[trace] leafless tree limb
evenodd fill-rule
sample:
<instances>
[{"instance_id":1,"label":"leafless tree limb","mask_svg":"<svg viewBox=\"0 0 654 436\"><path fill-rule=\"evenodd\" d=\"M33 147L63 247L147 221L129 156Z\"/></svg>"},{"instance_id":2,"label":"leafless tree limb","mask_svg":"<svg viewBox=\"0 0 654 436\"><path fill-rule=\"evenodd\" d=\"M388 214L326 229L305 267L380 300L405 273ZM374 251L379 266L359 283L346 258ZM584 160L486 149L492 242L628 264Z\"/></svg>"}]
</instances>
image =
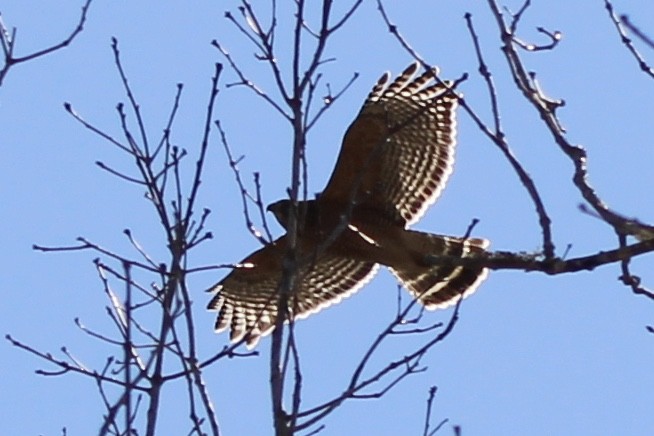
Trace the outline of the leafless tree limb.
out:
<instances>
[{"instance_id":1,"label":"leafless tree limb","mask_svg":"<svg viewBox=\"0 0 654 436\"><path fill-rule=\"evenodd\" d=\"M122 266L122 273L98 260L94 261L104 290L110 302L107 312L117 331L115 336L97 332L76 321L81 330L117 350L101 371L89 369L66 349L61 349L67 360L39 351L8 336L9 342L57 366L56 372L39 371L44 375L58 375L75 372L94 380L107 411L99 434L133 434L137 415L144 412L146 425L144 435L156 435L164 383L181 379L185 382L191 434L220 434L215 410L205 382L202 369L211 361L240 355L227 349L200 364L190 293L186 284L188 251L212 236L205 228L209 210L205 208L198 214L196 205L207 154L222 66L216 63L204 123L204 133L198 148L197 159L188 179L182 166L188 153L170 143L170 132L178 109L182 86L178 85L172 108L161 138L150 142L135 94L131 88L121 60L117 40L112 39L114 59L129 105L118 104L117 110L124 139L119 141L84 120L67 103L64 108L86 128L133 157L136 173L132 175L109 169L108 165L99 166L119 179L143 188L161 223L170 258L167 263L158 261L144 249L130 230L123 231L140 260L130 259L83 238L78 238L79 245L64 247L47 247L35 245L34 249L46 252L90 250ZM153 310L160 315L158 325L146 326L138 320L144 310ZM139 284L136 273L154 276L152 290ZM112 290L111 279L124 284L124 291L120 293ZM114 394L106 389L106 385L118 387L120 391L112 402ZM137 134L132 133L130 125L132 118L135 122ZM175 361L180 371L169 370ZM190 181L189 188L184 187L185 179Z\"/></svg>"},{"instance_id":2,"label":"leafless tree limb","mask_svg":"<svg viewBox=\"0 0 654 436\"><path fill-rule=\"evenodd\" d=\"M625 27L626 27L638 37L651 47L654 48L654 44L651 39L644 34L630 22L625 15L619 16L615 13L614 6L610 0L604 0L604 4L610 19L619 35L623 44L634 58L637 62L641 70L650 77L654 78L654 68L648 65L641 53L635 48L631 39L627 34Z\"/></svg>"},{"instance_id":3,"label":"leafless tree limb","mask_svg":"<svg viewBox=\"0 0 654 436\"><path fill-rule=\"evenodd\" d=\"M222 144L228 159L228 163L234 174L241 196L244 218L245 216L246 226L249 232L264 245L270 243L273 239L265 218L265 209L260 194L259 174L255 172L256 197L253 197L245 187L240 174L238 164L244 157L242 156L237 159L234 158L226 138L226 135L219 121L216 121L216 126L220 134ZM255 226L250 216L248 202L253 202L258 211L267 237L264 237L261 233Z\"/></svg>"},{"instance_id":4,"label":"leafless tree limb","mask_svg":"<svg viewBox=\"0 0 654 436\"><path fill-rule=\"evenodd\" d=\"M623 25L633 33L650 48L654 48L654 39L653 39L642 31L634 24L630 20L627 15L620 15L620 19Z\"/></svg>"},{"instance_id":5,"label":"leafless tree limb","mask_svg":"<svg viewBox=\"0 0 654 436\"><path fill-rule=\"evenodd\" d=\"M423 436L432 436L436 434L448 421L447 419L443 419L434 429L431 429L431 419L433 403L437 392L437 386L432 386L429 390L429 394L428 396L425 417L425 423L424 427Z\"/></svg>"},{"instance_id":6,"label":"leafless tree limb","mask_svg":"<svg viewBox=\"0 0 654 436\"><path fill-rule=\"evenodd\" d=\"M87 18L88 10L93 0L87 0L84 4L78 21L76 26L68 36L60 42L51 46L23 56L15 56L14 51L16 43L17 30L15 27L9 30L4 23L0 13L0 44L2 47L4 58L4 63L0 69L0 88L6 76L10 69L14 66L46 55L59 50L68 46L82 31Z\"/></svg>"}]
</instances>

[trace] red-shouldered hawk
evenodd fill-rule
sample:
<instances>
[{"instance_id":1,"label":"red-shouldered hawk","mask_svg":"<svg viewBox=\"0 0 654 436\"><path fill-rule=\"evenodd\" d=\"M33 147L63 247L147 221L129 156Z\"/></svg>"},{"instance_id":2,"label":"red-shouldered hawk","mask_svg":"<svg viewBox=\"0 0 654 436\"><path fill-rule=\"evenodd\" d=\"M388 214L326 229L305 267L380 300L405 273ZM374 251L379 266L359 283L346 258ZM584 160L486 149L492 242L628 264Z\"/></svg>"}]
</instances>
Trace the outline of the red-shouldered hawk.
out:
<instances>
[{"instance_id":1,"label":"red-shouldered hawk","mask_svg":"<svg viewBox=\"0 0 654 436\"><path fill-rule=\"evenodd\" d=\"M445 307L472 293L487 274L487 269L435 265L427 260L430 255L464 256L482 252L490 244L486 239L450 237L407 230L408 225L416 222L439 195L452 171L455 147L457 97L442 84L432 83L436 69L414 77L420 66L416 63L410 66L390 84L388 73L381 77L370 93L359 114L346 133L335 169L324 191L314 200L298 203L297 260L301 258L287 312L294 319L304 318L356 292L374 276L380 264L388 267L406 289L428 309ZM216 293L207 308L218 312L215 328L217 332L230 328L232 341L245 339L251 348L275 326L283 260L288 247L287 237L283 236L248 256L210 291ZM267 207L285 229L292 209L290 200L282 200Z\"/></svg>"}]
</instances>

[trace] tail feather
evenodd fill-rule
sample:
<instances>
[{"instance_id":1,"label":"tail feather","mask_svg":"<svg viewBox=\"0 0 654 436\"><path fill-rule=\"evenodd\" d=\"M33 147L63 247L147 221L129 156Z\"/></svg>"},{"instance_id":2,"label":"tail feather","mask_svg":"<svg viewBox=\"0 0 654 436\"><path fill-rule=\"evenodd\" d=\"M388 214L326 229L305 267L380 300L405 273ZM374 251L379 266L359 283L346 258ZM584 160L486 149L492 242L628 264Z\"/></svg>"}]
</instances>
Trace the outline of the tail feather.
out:
<instances>
[{"instance_id":1,"label":"tail feather","mask_svg":"<svg viewBox=\"0 0 654 436\"><path fill-rule=\"evenodd\" d=\"M486 278L489 271L485 268L477 268L440 265L426 266L404 266L395 268L391 267L391 271L411 294L427 308L431 310L446 307L456 303L462 294L463 298L475 292L480 283ZM406 236L409 238L411 245L419 250L423 258L433 255L438 256L453 256L464 257L477 253L482 253L489 245L489 241L484 239L472 238L467 239L437 235L412 231L408 231Z\"/></svg>"}]
</instances>

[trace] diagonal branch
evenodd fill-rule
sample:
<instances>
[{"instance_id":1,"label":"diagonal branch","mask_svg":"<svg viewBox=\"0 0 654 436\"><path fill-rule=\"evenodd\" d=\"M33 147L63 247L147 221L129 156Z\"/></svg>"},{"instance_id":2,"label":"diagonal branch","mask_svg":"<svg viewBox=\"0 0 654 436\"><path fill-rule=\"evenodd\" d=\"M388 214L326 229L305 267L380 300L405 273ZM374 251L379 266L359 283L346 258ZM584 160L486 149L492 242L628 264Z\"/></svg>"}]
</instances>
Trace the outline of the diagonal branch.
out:
<instances>
[{"instance_id":1,"label":"diagonal branch","mask_svg":"<svg viewBox=\"0 0 654 436\"><path fill-rule=\"evenodd\" d=\"M27 55L16 57L13 54L16 42L16 37L17 29L13 28L11 35L6 27L0 15L0 41L3 49L4 57L4 64L0 70L0 86L2 86L4 80L10 68L15 65L29 61L46 55L66 47L81 33L87 18L87 12L93 0L86 0L85 4L82 6L82 10L76 26L70 34L65 39L58 43L44 49L39 50Z\"/></svg>"}]
</instances>

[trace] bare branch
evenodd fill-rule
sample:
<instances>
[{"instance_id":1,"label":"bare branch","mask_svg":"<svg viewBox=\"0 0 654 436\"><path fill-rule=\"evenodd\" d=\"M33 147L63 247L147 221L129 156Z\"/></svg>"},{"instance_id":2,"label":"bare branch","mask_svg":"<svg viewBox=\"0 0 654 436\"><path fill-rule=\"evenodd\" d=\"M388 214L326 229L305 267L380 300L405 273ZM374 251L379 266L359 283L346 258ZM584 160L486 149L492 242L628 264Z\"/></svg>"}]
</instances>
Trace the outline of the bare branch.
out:
<instances>
[{"instance_id":1,"label":"bare branch","mask_svg":"<svg viewBox=\"0 0 654 436\"><path fill-rule=\"evenodd\" d=\"M290 121L290 115L286 113L282 107L265 92L254 84L251 80L247 79L243 72L236 64L227 50L217 41L213 39L212 45L218 49L228 62L233 70L236 72L240 79L240 82L231 85L227 85L228 87L238 85L244 86L252 90L257 95L262 98L282 115L286 119Z\"/></svg>"},{"instance_id":2,"label":"bare branch","mask_svg":"<svg viewBox=\"0 0 654 436\"><path fill-rule=\"evenodd\" d=\"M131 154L131 150L125 145L117 141L117 140L103 132L91 124L87 122L75 111L70 103L66 102L64 105L65 110L70 114L87 129L100 136L120 149L130 154Z\"/></svg>"},{"instance_id":3,"label":"bare branch","mask_svg":"<svg viewBox=\"0 0 654 436\"><path fill-rule=\"evenodd\" d=\"M514 46L515 35L509 30L516 27L515 20L511 27L507 26L495 0L489 0L489 6L498 26L503 44L502 50L509 66L515 83L527 101L533 106L551 134L554 141L572 162L574 167L573 182L583 197L602 219L610 225L619 233L633 234L633 221L625 221L624 217L611 210L607 206L588 182L587 164L587 155L585 150L582 146L570 144L567 139L556 114L556 109L562 105L561 101L550 99L544 95L535 79L535 74L527 72ZM546 251L546 257L550 257Z\"/></svg>"},{"instance_id":4,"label":"bare branch","mask_svg":"<svg viewBox=\"0 0 654 436\"><path fill-rule=\"evenodd\" d=\"M654 292L642 286L640 277L635 276L631 274L629 265L632 257L626 257L621 262L621 266L622 274L619 278L625 285L630 287L635 294L642 295L654 300ZM621 249L627 249L626 238L624 234L618 234L619 241Z\"/></svg>"},{"instance_id":5,"label":"bare branch","mask_svg":"<svg viewBox=\"0 0 654 436\"><path fill-rule=\"evenodd\" d=\"M634 24L630 20L627 15L620 15L620 19L623 25L626 27L647 45L654 50L654 39L647 35L642 31Z\"/></svg>"},{"instance_id":6,"label":"bare branch","mask_svg":"<svg viewBox=\"0 0 654 436\"><path fill-rule=\"evenodd\" d=\"M417 303L415 298L407 306L378 336L366 352L352 374L349 385L340 395L318 406L302 411L298 415L306 420L297 425L297 430L306 429L315 424L332 412L347 399L355 399L376 398L382 396L399 382L408 376L425 370L419 367L422 358L437 344L446 338L453 329L458 319L459 308L462 300L459 300L448 322L438 335L434 336L414 351L407 354L403 357L389 363L369 376L364 378L363 373L373 355L388 336L392 334L395 328L403 323L405 318ZM369 394L361 393L361 391L386 379L391 378L380 390Z\"/></svg>"},{"instance_id":7,"label":"bare branch","mask_svg":"<svg viewBox=\"0 0 654 436\"><path fill-rule=\"evenodd\" d=\"M106 382L120 386L124 386L123 381L99 374L87 368L79 362L73 362L72 364L66 361L55 358L52 354L42 352L13 338L12 336L7 334L4 338L9 341L11 345L24 350L60 368L60 371L35 370L36 374L48 376L61 375L70 372L78 373L95 379L99 379ZM60 350L70 358L73 358L67 351L65 347Z\"/></svg>"},{"instance_id":8,"label":"bare branch","mask_svg":"<svg viewBox=\"0 0 654 436\"><path fill-rule=\"evenodd\" d=\"M319 110L310 118L305 119L305 123L307 132L312 128L315 123L319 120L323 113L333 105L350 87L359 77L359 73L355 72L351 78L336 94L332 94L330 87L327 85L328 90L328 94L323 98L323 104ZM309 104L307 104L306 114L308 118L309 112Z\"/></svg>"},{"instance_id":9,"label":"bare branch","mask_svg":"<svg viewBox=\"0 0 654 436\"><path fill-rule=\"evenodd\" d=\"M644 58L634 46L631 39L628 36L624 28L627 27L638 37L651 47L654 47L652 40L645 35L630 23L625 15L619 16L615 13L613 5L610 0L604 0L605 7L609 15L609 17L619 35L623 44L635 59L637 62L641 70L650 77L654 78L654 68L648 65Z\"/></svg>"},{"instance_id":10,"label":"bare branch","mask_svg":"<svg viewBox=\"0 0 654 436\"><path fill-rule=\"evenodd\" d=\"M4 64L0 70L0 86L2 86L4 80L10 68L18 64L26 62L46 55L66 47L82 32L92 0L86 0L85 4L82 6L82 10L76 26L70 34L65 39L58 43L44 49L39 50L25 56L14 57L14 50L16 42L16 37L17 29L13 27L11 34L5 25L0 14L0 42L2 46L4 55Z\"/></svg>"},{"instance_id":11,"label":"bare branch","mask_svg":"<svg viewBox=\"0 0 654 436\"><path fill-rule=\"evenodd\" d=\"M233 155L230 148L224 131L219 121L216 121L215 124L219 132L223 146L228 159L228 163L235 177L240 192L244 216L247 229L255 238L265 245L272 241L272 237L268 228L263 205L260 195L259 174L255 173L255 181L257 189L257 197L253 198L251 194L247 191L242 180L238 164L243 158L234 159ZM258 229L254 226L249 213L248 201L252 201L258 209L268 239L266 239Z\"/></svg>"},{"instance_id":12,"label":"bare branch","mask_svg":"<svg viewBox=\"0 0 654 436\"><path fill-rule=\"evenodd\" d=\"M654 238L645 241L590 255L566 260L557 257L540 260L541 255L537 254L502 252L485 253L468 257L442 256L438 255L428 256L426 261L433 264L459 266L470 266L494 269L516 269L526 271L538 271L553 275L583 271L590 271L600 266L621 261L654 251Z\"/></svg>"},{"instance_id":13,"label":"bare branch","mask_svg":"<svg viewBox=\"0 0 654 436\"><path fill-rule=\"evenodd\" d=\"M491 103L495 129L491 131L463 98L459 99L461 106L472 118L483 133L499 148L510 164L528 193L535 207L543 235L543 252L547 258L553 257L555 248L552 238L551 222L543 201L533 180L514 154L507 141L501 125L498 98L491 74L484 60L473 23L471 14L466 14L465 18L472 39L479 64L479 70L486 83Z\"/></svg>"},{"instance_id":14,"label":"bare branch","mask_svg":"<svg viewBox=\"0 0 654 436\"><path fill-rule=\"evenodd\" d=\"M111 44L114 55L114 60L120 76L125 91L127 95L132 109L136 118L139 131L144 149L145 156L150 154L147 134L145 130L144 122L141 114L140 107L137 102L133 92L129 85L128 80L121 62L120 53L118 46L118 42L116 38L112 38L112 44ZM125 134L129 131L123 125Z\"/></svg>"},{"instance_id":15,"label":"bare branch","mask_svg":"<svg viewBox=\"0 0 654 436\"><path fill-rule=\"evenodd\" d=\"M85 239L85 238L80 237L76 239L82 244L76 246L52 247L48 247L34 244L32 248L37 251L48 252L76 251L85 250L92 250L107 256L115 260L120 261L124 260L124 257L100 246ZM157 267L153 267L139 262L130 260L131 264L150 272L158 273L162 273L161 266Z\"/></svg>"},{"instance_id":16,"label":"bare branch","mask_svg":"<svg viewBox=\"0 0 654 436\"><path fill-rule=\"evenodd\" d=\"M433 430L430 429L431 425L431 421L432 409L433 404L437 390L437 386L432 386L429 390L429 395L428 395L426 411L425 416L425 424L423 434L423 436L432 436L438 432L448 421L447 419L442 420Z\"/></svg>"}]
</instances>

